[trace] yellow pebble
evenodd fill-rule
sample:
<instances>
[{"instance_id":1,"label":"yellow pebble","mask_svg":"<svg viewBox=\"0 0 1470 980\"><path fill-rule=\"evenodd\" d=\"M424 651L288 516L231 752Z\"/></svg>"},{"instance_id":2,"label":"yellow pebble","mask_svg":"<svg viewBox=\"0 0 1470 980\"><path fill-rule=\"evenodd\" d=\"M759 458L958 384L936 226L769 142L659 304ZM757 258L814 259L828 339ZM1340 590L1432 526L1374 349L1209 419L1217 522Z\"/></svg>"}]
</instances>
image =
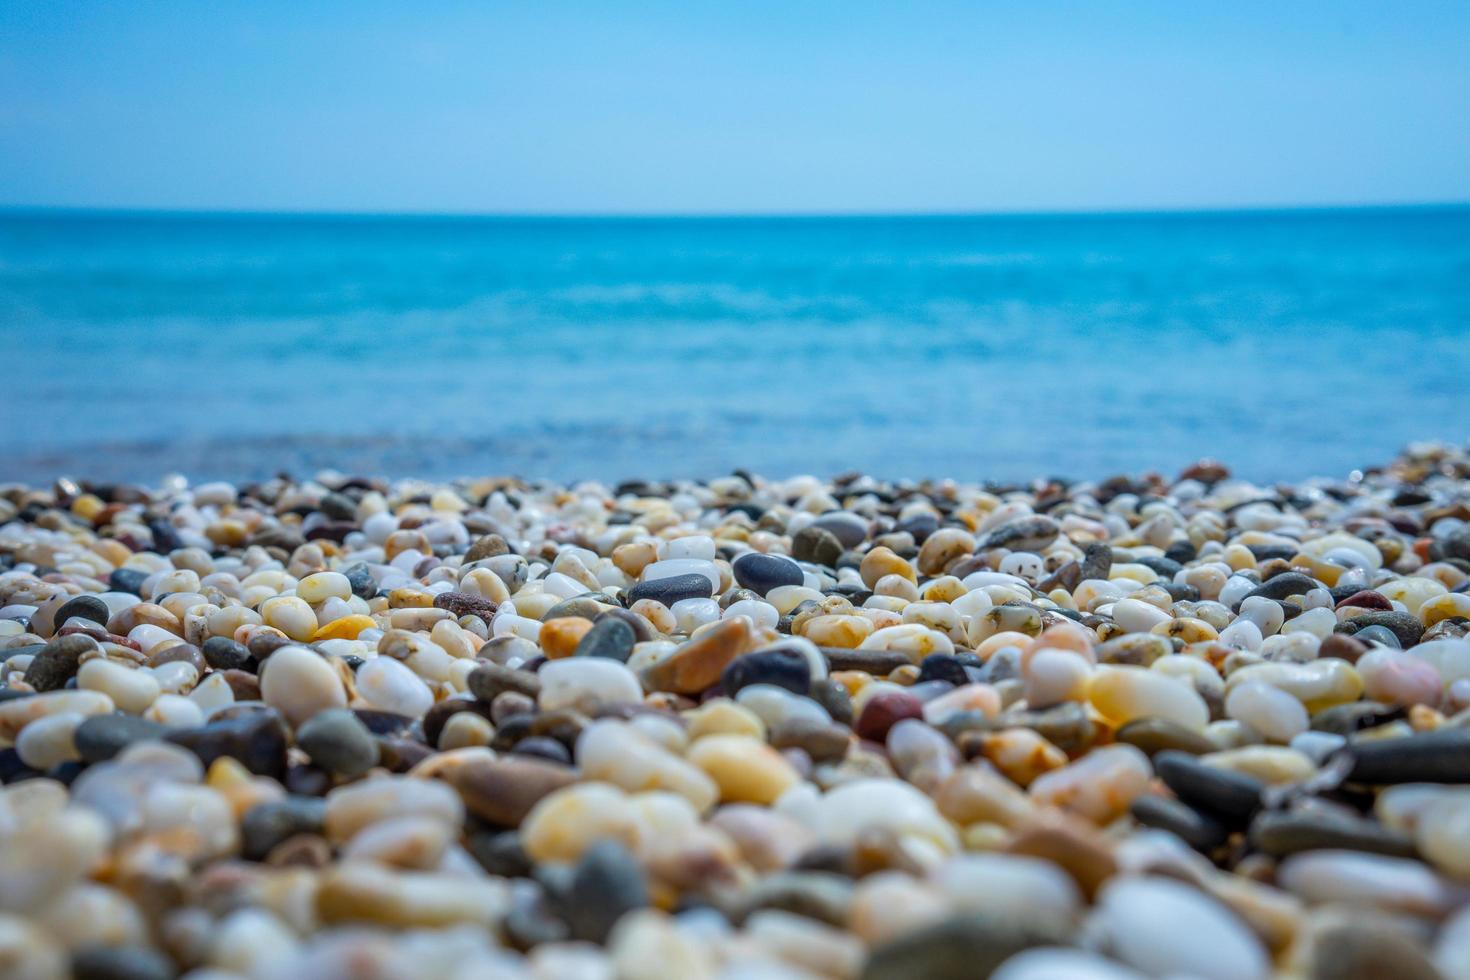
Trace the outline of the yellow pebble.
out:
<instances>
[{"instance_id":1,"label":"yellow pebble","mask_svg":"<svg viewBox=\"0 0 1470 980\"><path fill-rule=\"evenodd\" d=\"M1456 617L1470 618L1470 595L1462 594L1443 594L1425 601L1419 608L1419 615L1425 626L1428 627L1449 618Z\"/></svg>"},{"instance_id":2,"label":"yellow pebble","mask_svg":"<svg viewBox=\"0 0 1470 980\"><path fill-rule=\"evenodd\" d=\"M859 571L864 584L872 590L883 577L892 574L900 575L912 582L917 582L917 575L912 565L887 547L879 546L867 553L861 561Z\"/></svg>"},{"instance_id":3,"label":"yellow pebble","mask_svg":"<svg viewBox=\"0 0 1470 980\"><path fill-rule=\"evenodd\" d=\"M724 802L744 802L771 805L788 789L801 780L794 768L779 752L757 739L739 735L710 735L695 742L688 751L688 758L714 780L720 789L720 799Z\"/></svg>"},{"instance_id":4,"label":"yellow pebble","mask_svg":"<svg viewBox=\"0 0 1470 980\"><path fill-rule=\"evenodd\" d=\"M377 628L377 623L370 616L358 614L343 617L333 621L319 628L311 637L312 642L323 640L334 639L356 639L363 630Z\"/></svg>"}]
</instances>

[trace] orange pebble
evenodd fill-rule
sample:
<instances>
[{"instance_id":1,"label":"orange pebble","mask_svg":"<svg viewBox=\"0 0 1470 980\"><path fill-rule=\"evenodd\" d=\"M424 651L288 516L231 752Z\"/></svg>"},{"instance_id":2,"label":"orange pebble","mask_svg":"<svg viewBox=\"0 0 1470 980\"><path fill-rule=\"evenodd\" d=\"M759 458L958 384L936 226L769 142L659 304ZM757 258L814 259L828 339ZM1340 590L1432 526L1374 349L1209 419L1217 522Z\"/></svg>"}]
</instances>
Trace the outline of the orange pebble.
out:
<instances>
[{"instance_id":1,"label":"orange pebble","mask_svg":"<svg viewBox=\"0 0 1470 980\"><path fill-rule=\"evenodd\" d=\"M553 618L544 622L539 632L539 643L545 656L549 659L558 659L571 656L582 637L592 628L593 622L587 618L573 616Z\"/></svg>"}]
</instances>

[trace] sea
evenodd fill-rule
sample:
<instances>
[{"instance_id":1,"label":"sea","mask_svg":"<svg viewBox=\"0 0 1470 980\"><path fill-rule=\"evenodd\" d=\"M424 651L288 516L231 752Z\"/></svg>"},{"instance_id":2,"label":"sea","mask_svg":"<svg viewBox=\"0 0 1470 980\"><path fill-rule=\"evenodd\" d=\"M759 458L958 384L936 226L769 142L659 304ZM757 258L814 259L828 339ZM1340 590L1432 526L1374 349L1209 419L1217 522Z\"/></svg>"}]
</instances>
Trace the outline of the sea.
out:
<instances>
[{"instance_id":1,"label":"sea","mask_svg":"<svg viewBox=\"0 0 1470 980\"><path fill-rule=\"evenodd\" d=\"M1385 462L1410 441L1470 439L1470 206L1326 210L947 216L560 218L0 211L0 482L78 478L152 481L174 472L201 479L340 473L438 477L508 474L556 480L711 477L739 468L772 477L860 470L880 477L1012 481L1044 476L1087 479L1152 470L1170 473L1207 456L1259 482L1333 476Z\"/></svg>"}]
</instances>

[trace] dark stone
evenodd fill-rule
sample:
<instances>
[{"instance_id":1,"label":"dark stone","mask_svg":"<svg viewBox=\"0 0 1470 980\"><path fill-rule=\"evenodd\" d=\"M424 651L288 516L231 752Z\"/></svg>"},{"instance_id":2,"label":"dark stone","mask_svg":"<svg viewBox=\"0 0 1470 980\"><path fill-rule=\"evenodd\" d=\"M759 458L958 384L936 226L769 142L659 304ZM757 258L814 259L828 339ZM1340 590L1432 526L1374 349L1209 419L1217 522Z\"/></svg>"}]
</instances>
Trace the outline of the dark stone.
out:
<instances>
[{"instance_id":1,"label":"dark stone","mask_svg":"<svg viewBox=\"0 0 1470 980\"><path fill-rule=\"evenodd\" d=\"M1470 783L1470 729L1453 727L1396 738L1385 738L1350 742L1346 750L1353 763L1347 780L1354 782L1381 785L1423 782L1432 783Z\"/></svg>"},{"instance_id":2,"label":"dark stone","mask_svg":"<svg viewBox=\"0 0 1470 980\"><path fill-rule=\"evenodd\" d=\"M184 547L184 543L175 528L165 520L157 519L148 522L148 527L153 539L152 550L161 555L167 555Z\"/></svg>"},{"instance_id":3,"label":"dark stone","mask_svg":"<svg viewBox=\"0 0 1470 980\"><path fill-rule=\"evenodd\" d=\"M228 637L220 636L212 636L206 640L201 648L201 653L210 668L221 671L245 669L251 662L250 651L243 645Z\"/></svg>"},{"instance_id":4,"label":"dark stone","mask_svg":"<svg viewBox=\"0 0 1470 980\"><path fill-rule=\"evenodd\" d=\"M24 679L36 692L47 692L63 688L77 673L82 655L97 648L96 642L88 637L80 635L68 635L54 638L46 643L27 668Z\"/></svg>"},{"instance_id":5,"label":"dark stone","mask_svg":"<svg viewBox=\"0 0 1470 980\"><path fill-rule=\"evenodd\" d=\"M962 686L972 682L964 664L959 657L952 654L935 653L927 656L920 663L919 683L931 681L944 681L957 686Z\"/></svg>"},{"instance_id":6,"label":"dark stone","mask_svg":"<svg viewBox=\"0 0 1470 980\"><path fill-rule=\"evenodd\" d=\"M549 736L534 735L519 739L511 750L511 754L538 758L569 766L572 760L571 751L560 741Z\"/></svg>"},{"instance_id":7,"label":"dark stone","mask_svg":"<svg viewBox=\"0 0 1470 980\"><path fill-rule=\"evenodd\" d=\"M1324 639L1318 649L1318 659L1325 659L1332 658L1345 660L1354 665L1368 649L1367 644L1356 638L1342 634L1334 633Z\"/></svg>"},{"instance_id":8,"label":"dark stone","mask_svg":"<svg viewBox=\"0 0 1470 980\"><path fill-rule=\"evenodd\" d=\"M1346 598L1336 601L1335 608L1355 607L1383 611L1393 611L1393 605L1387 598L1380 593L1372 590L1359 590Z\"/></svg>"},{"instance_id":9,"label":"dark stone","mask_svg":"<svg viewBox=\"0 0 1470 980\"><path fill-rule=\"evenodd\" d=\"M74 734L74 742L78 753L84 761L91 763L102 762L114 757L131 744L160 738L169 731L165 726L139 716L117 713L89 717L78 726Z\"/></svg>"},{"instance_id":10,"label":"dark stone","mask_svg":"<svg viewBox=\"0 0 1470 980\"><path fill-rule=\"evenodd\" d=\"M1299 572L1287 572L1275 576L1249 592L1243 599L1259 596L1275 600L1283 600L1293 595L1302 595L1314 589L1323 588L1322 584L1309 576Z\"/></svg>"},{"instance_id":11,"label":"dark stone","mask_svg":"<svg viewBox=\"0 0 1470 980\"><path fill-rule=\"evenodd\" d=\"M535 866L522 846L518 831L480 831L468 835L465 847L487 873L508 878L530 876Z\"/></svg>"},{"instance_id":12,"label":"dark stone","mask_svg":"<svg viewBox=\"0 0 1470 980\"><path fill-rule=\"evenodd\" d=\"M1260 807L1262 784L1249 776L1205 765L1186 752L1167 750L1154 755L1153 762L1156 773L1182 801L1222 820L1232 826L1246 823Z\"/></svg>"},{"instance_id":13,"label":"dark stone","mask_svg":"<svg viewBox=\"0 0 1470 980\"><path fill-rule=\"evenodd\" d=\"M358 708L351 710L357 719L375 736L397 735L408 731L413 725L415 719L400 714L379 709Z\"/></svg>"},{"instance_id":14,"label":"dark stone","mask_svg":"<svg viewBox=\"0 0 1470 980\"><path fill-rule=\"evenodd\" d=\"M854 711L850 695L841 683L830 678L824 678L813 683L807 695L824 707L835 721L843 725L850 725L854 719Z\"/></svg>"},{"instance_id":15,"label":"dark stone","mask_svg":"<svg viewBox=\"0 0 1470 980\"><path fill-rule=\"evenodd\" d=\"M74 951L71 956L71 980L172 980L178 972L169 958L157 950L148 947L100 944L87 946Z\"/></svg>"},{"instance_id":16,"label":"dark stone","mask_svg":"<svg viewBox=\"0 0 1470 980\"><path fill-rule=\"evenodd\" d=\"M785 871L772 874L758 881L746 896L742 910L746 916L754 912L766 909L776 909L845 929L850 919L855 883L850 877L837 873L817 871Z\"/></svg>"},{"instance_id":17,"label":"dark stone","mask_svg":"<svg viewBox=\"0 0 1470 980\"><path fill-rule=\"evenodd\" d=\"M857 720L854 729L860 737L880 743L884 742L890 729L900 721L909 718L923 718L923 703L916 697L905 692L885 692L874 695L868 700Z\"/></svg>"},{"instance_id":18,"label":"dark stone","mask_svg":"<svg viewBox=\"0 0 1470 980\"><path fill-rule=\"evenodd\" d=\"M508 667L485 660L468 674L467 681L468 690L478 699L488 704L492 703L497 695L505 691L514 691L534 699L539 695L541 685L538 677L532 672Z\"/></svg>"},{"instance_id":19,"label":"dark stone","mask_svg":"<svg viewBox=\"0 0 1470 980\"><path fill-rule=\"evenodd\" d=\"M859 980L985 980L1009 958L1025 950L1040 946L1070 945L1073 929L1062 918L1034 915L972 914L955 916L932 925L907 931L873 948Z\"/></svg>"},{"instance_id":20,"label":"dark stone","mask_svg":"<svg viewBox=\"0 0 1470 980\"><path fill-rule=\"evenodd\" d=\"M357 516L357 502L345 494L337 492L330 492L322 497L317 509L325 516L332 521L343 522L356 522Z\"/></svg>"},{"instance_id":21,"label":"dark stone","mask_svg":"<svg viewBox=\"0 0 1470 980\"><path fill-rule=\"evenodd\" d=\"M713 589L710 579L703 574L690 573L637 583L629 590L628 599L630 605L642 599L649 599L670 607L676 602L690 598L711 598Z\"/></svg>"},{"instance_id":22,"label":"dark stone","mask_svg":"<svg viewBox=\"0 0 1470 980\"><path fill-rule=\"evenodd\" d=\"M491 624L498 606L491 600L470 593L450 591L436 595L433 601L434 607L450 611L457 619L466 616L474 616L480 618L487 626Z\"/></svg>"},{"instance_id":23,"label":"dark stone","mask_svg":"<svg viewBox=\"0 0 1470 980\"><path fill-rule=\"evenodd\" d=\"M1425 628L1423 624L1414 616L1406 612L1390 611L1376 611L1359 615L1337 624L1334 631L1341 634L1354 635L1374 626L1381 626L1392 632L1397 639L1399 648L1407 649L1419 643Z\"/></svg>"},{"instance_id":24,"label":"dark stone","mask_svg":"<svg viewBox=\"0 0 1470 980\"><path fill-rule=\"evenodd\" d=\"M1080 579L1085 580L1101 579L1106 580L1109 576L1113 559L1111 546L1101 542L1093 542L1084 547Z\"/></svg>"},{"instance_id":25,"label":"dark stone","mask_svg":"<svg viewBox=\"0 0 1470 980\"><path fill-rule=\"evenodd\" d=\"M296 731L296 743L309 757L314 764L329 772L348 778L361 775L378 763L379 749L374 736L352 711L345 709L329 709L316 713Z\"/></svg>"},{"instance_id":26,"label":"dark stone","mask_svg":"<svg viewBox=\"0 0 1470 980\"><path fill-rule=\"evenodd\" d=\"M820 647L826 659L830 671L859 670L879 677L883 677L902 666L908 665L911 661L907 655L898 651Z\"/></svg>"},{"instance_id":27,"label":"dark stone","mask_svg":"<svg viewBox=\"0 0 1470 980\"><path fill-rule=\"evenodd\" d=\"M261 695L258 676L248 671L239 669L227 669L220 672L230 686L236 702L251 702L260 700Z\"/></svg>"},{"instance_id":28,"label":"dark stone","mask_svg":"<svg viewBox=\"0 0 1470 980\"><path fill-rule=\"evenodd\" d=\"M1402 645L1398 636L1386 626L1380 625L1374 625L1361 629L1351 637L1361 642L1373 644L1393 649L1402 649Z\"/></svg>"},{"instance_id":29,"label":"dark stone","mask_svg":"<svg viewBox=\"0 0 1470 980\"><path fill-rule=\"evenodd\" d=\"M842 555L843 546L839 539L829 531L817 526L809 526L796 533L792 540L791 555L795 560L813 563L827 567L834 567Z\"/></svg>"},{"instance_id":30,"label":"dark stone","mask_svg":"<svg viewBox=\"0 0 1470 980\"><path fill-rule=\"evenodd\" d=\"M1343 849L1410 858L1415 857L1415 847L1411 838L1373 821L1319 807L1317 811L1276 811L1259 813L1250 827L1249 840L1253 847L1274 857L1281 858L1305 851L1320 849Z\"/></svg>"},{"instance_id":31,"label":"dark stone","mask_svg":"<svg viewBox=\"0 0 1470 980\"><path fill-rule=\"evenodd\" d=\"M287 791L294 795L308 797L322 797L333 787L331 775L315 766L309 765L295 765L290 768L286 774L283 784Z\"/></svg>"},{"instance_id":32,"label":"dark stone","mask_svg":"<svg viewBox=\"0 0 1470 980\"><path fill-rule=\"evenodd\" d=\"M0 748L0 784L10 784L33 778L37 778L45 774L37 770L32 769L21 760L17 751L14 747Z\"/></svg>"},{"instance_id":33,"label":"dark stone","mask_svg":"<svg viewBox=\"0 0 1470 980\"><path fill-rule=\"evenodd\" d=\"M1144 565L1157 573L1163 578L1171 579L1184 568L1182 564L1166 557L1147 555L1134 558L1135 563Z\"/></svg>"},{"instance_id":34,"label":"dark stone","mask_svg":"<svg viewBox=\"0 0 1470 980\"><path fill-rule=\"evenodd\" d=\"M108 586L111 591L122 592L134 595L141 596L141 589L149 574L138 569L118 568L111 573L108 580Z\"/></svg>"},{"instance_id":35,"label":"dark stone","mask_svg":"<svg viewBox=\"0 0 1470 980\"><path fill-rule=\"evenodd\" d=\"M353 594L364 599L370 599L376 596L378 592L378 586L367 564L363 562L357 562L341 571L348 578Z\"/></svg>"},{"instance_id":36,"label":"dark stone","mask_svg":"<svg viewBox=\"0 0 1470 980\"><path fill-rule=\"evenodd\" d=\"M837 539L843 549L855 549L868 538L868 523L866 519L852 513L841 511L833 511L818 517L810 526L826 531Z\"/></svg>"},{"instance_id":37,"label":"dark stone","mask_svg":"<svg viewBox=\"0 0 1470 980\"><path fill-rule=\"evenodd\" d=\"M656 638L647 619L622 607L614 607L601 611L594 619L594 623L609 619L618 619L624 622L632 628L637 642L647 642Z\"/></svg>"},{"instance_id":38,"label":"dark stone","mask_svg":"<svg viewBox=\"0 0 1470 980\"><path fill-rule=\"evenodd\" d=\"M807 695L811 686L811 670L807 658L797 650L777 646L738 656L727 665L721 675L721 685L726 695L733 697L744 687L759 684L770 684L803 696Z\"/></svg>"},{"instance_id":39,"label":"dark stone","mask_svg":"<svg viewBox=\"0 0 1470 980\"><path fill-rule=\"evenodd\" d=\"M637 637L632 626L619 617L612 616L595 620L591 629L581 637L572 656L600 657L626 663L632 653Z\"/></svg>"},{"instance_id":40,"label":"dark stone","mask_svg":"<svg viewBox=\"0 0 1470 980\"><path fill-rule=\"evenodd\" d=\"M1135 799L1130 808L1131 816L1143 825L1168 831L1179 837L1192 847L1203 852L1211 851L1228 840L1229 832L1219 821L1196 810L1177 800L1153 794L1145 794Z\"/></svg>"},{"instance_id":41,"label":"dark stone","mask_svg":"<svg viewBox=\"0 0 1470 980\"><path fill-rule=\"evenodd\" d=\"M279 779L285 774L288 733L284 722L273 710L255 709L239 716L224 718L194 729L172 730L164 736L166 740L192 750L207 768L215 759L225 756L232 757L254 773Z\"/></svg>"},{"instance_id":42,"label":"dark stone","mask_svg":"<svg viewBox=\"0 0 1470 980\"><path fill-rule=\"evenodd\" d=\"M111 616L108 606L100 599L91 595L80 595L65 602L55 613L53 619L54 629L60 629L71 618L77 617L91 621L105 627Z\"/></svg>"},{"instance_id":43,"label":"dark stone","mask_svg":"<svg viewBox=\"0 0 1470 980\"><path fill-rule=\"evenodd\" d=\"M408 771L434 754L434 749L420 741L411 738L395 736L380 736L378 739L379 765L393 773L402 773Z\"/></svg>"},{"instance_id":44,"label":"dark stone","mask_svg":"<svg viewBox=\"0 0 1470 980\"><path fill-rule=\"evenodd\" d=\"M320 834L324 829L326 801L315 796L293 795L259 804L247 810L241 821L241 842L243 856L248 860L263 861L276 846L289 838L303 833Z\"/></svg>"},{"instance_id":45,"label":"dark stone","mask_svg":"<svg viewBox=\"0 0 1470 980\"><path fill-rule=\"evenodd\" d=\"M566 900L564 914L573 938L598 943L604 943L613 927L622 916L650 904L649 890L641 865L622 843L614 840L603 840L589 847L575 867Z\"/></svg>"}]
</instances>

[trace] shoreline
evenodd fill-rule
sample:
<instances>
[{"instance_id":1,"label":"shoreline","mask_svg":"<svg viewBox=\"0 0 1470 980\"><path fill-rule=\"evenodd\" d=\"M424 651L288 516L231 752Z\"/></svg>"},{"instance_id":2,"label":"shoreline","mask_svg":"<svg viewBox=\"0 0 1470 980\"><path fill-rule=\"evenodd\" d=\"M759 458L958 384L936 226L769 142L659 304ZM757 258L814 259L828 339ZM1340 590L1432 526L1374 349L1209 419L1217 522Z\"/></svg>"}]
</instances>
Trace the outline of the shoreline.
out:
<instances>
[{"instance_id":1,"label":"shoreline","mask_svg":"<svg viewBox=\"0 0 1470 980\"><path fill-rule=\"evenodd\" d=\"M380 977L832 977L847 980L987 976L1014 980L1347 975L1392 960L1409 976L1465 975L1470 963L1470 625L1470 451L1419 443L1380 467L1258 486L1205 459L1177 473L1005 483L727 475L700 481L383 480L332 473L235 483L160 477L154 486L52 477L0 490L0 953L26 975L352 976L368 961Z\"/></svg>"}]
</instances>

